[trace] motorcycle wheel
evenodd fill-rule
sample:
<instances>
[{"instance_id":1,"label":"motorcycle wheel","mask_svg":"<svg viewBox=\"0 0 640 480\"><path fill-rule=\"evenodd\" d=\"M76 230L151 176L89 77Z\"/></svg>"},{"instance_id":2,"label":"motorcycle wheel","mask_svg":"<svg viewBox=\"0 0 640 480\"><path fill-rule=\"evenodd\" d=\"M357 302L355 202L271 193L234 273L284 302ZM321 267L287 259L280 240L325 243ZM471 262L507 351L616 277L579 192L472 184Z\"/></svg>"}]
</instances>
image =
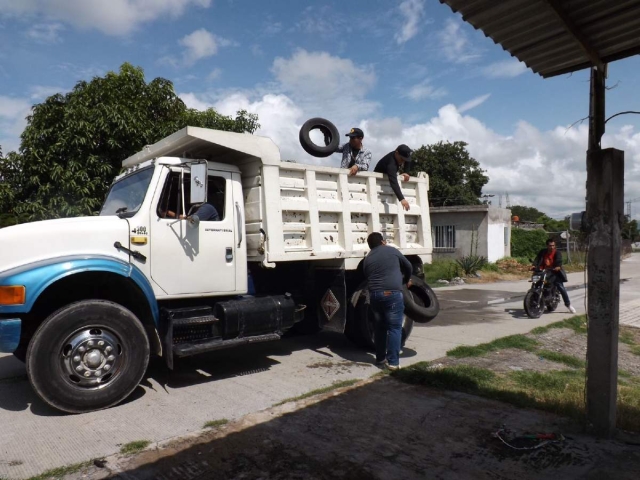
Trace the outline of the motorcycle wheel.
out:
<instances>
[{"instance_id":1,"label":"motorcycle wheel","mask_svg":"<svg viewBox=\"0 0 640 480\"><path fill-rule=\"evenodd\" d=\"M524 301L524 308L525 312L530 318L534 319L540 317L544 311L545 307L543 298L541 298L541 292L534 290L529 290L526 295Z\"/></svg>"},{"instance_id":2,"label":"motorcycle wheel","mask_svg":"<svg viewBox=\"0 0 640 480\"><path fill-rule=\"evenodd\" d=\"M561 298L560 293L554 290L551 295L551 301L549 302L545 302L545 304L547 312L554 312L557 308L560 303Z\"/></svg>"}]
</instances>

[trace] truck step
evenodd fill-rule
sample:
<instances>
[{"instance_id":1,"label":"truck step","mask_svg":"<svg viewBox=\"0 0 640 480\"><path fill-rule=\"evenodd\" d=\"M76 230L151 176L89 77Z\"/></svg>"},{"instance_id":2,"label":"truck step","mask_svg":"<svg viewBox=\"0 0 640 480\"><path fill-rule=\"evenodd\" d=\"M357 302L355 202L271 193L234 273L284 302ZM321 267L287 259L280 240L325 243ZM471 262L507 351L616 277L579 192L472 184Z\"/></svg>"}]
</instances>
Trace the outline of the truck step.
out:
<instances>
[{"instance_id":1,"label":"truck step","mask_svg":"<svg viewBox=\"0 0 640 480\"><path fill-rule=\"evenodd\" d=\"M219 319L212 315L207 315L209 316L191 317L173 319L172 323L174 327L194 326L199 325L210 325L220 321Z\"/></svg>"},{"instance_id":2,"label":"truck step","mask_svg":"<svg viewBox=\"0 0 640 480\"><path fill-rule=\"evenodd\" d=\"M229 340L213 339L206 340L193 343L178 344L173 346L173 355L177 357L184 357L212 351L244 345L277 340L281 339L281 335L274 333L262 335L238 338Z\"/></svg>"}]
</instances>

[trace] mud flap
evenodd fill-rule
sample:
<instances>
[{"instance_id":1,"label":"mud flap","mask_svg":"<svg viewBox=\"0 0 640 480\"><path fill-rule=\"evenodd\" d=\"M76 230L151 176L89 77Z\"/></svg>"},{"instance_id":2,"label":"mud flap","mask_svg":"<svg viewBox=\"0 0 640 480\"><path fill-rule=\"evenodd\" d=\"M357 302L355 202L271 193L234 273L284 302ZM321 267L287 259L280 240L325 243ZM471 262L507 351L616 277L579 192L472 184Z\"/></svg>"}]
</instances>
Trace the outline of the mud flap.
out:
<instances>
[{"instance_id":1,"label":"mud flap","mask_svg":"<svg viewBox=\"0 0 640 480\"><path fill-rule=\"evenodd\" d=\"M315 287L317 311L317 317L321 328L327 331L344 332L347 315L347 307L346 288L345 271L342 269L337 269L315 268Z\"/></svg>"}]
</instances>

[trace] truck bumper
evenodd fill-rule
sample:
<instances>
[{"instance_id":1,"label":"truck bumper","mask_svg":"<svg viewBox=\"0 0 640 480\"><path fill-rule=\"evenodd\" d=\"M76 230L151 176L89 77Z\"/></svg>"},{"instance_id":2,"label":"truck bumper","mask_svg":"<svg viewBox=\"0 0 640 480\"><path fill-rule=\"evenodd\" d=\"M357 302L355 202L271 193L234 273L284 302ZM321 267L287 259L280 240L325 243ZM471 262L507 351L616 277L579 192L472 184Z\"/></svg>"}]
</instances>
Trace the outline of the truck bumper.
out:
<instances>
[{"instance_id":1,"label":"truck bumper","mask_svg":"<svg viewBox=\"0 0 640 480\"><path fill-rule=\"evenodd\" d=\"M17 348L20 342L21 326L21 320L17 318L13 319L0 319L0 353L13 353Z\"/></svg>"}]
</instances>

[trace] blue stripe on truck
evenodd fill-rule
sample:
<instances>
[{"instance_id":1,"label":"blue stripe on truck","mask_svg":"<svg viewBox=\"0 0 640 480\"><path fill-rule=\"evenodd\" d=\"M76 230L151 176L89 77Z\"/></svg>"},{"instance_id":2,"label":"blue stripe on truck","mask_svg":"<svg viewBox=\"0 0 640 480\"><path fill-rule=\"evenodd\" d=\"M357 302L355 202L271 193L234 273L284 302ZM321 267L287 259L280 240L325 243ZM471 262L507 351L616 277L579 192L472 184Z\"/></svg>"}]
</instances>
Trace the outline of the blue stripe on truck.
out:
<instances>
[{"instance_id":1,"label":"blue stripe on truck","mask_svg":"<svg viewBox=\"0 0 640 480\"><path fill-rule=\"evenodd\" d=\"M21 319L6 319L4 320L0 319L0 353L12 353L17 349L20 340L21 326Z\"/></svg>"},{"instance_id":2,"label":"blue stripe on truck","mask_svg":"<svg viewBox=\"0 0 640 480\"><path fill-rule=\"evenodd\" d=\"M152 312L157 327L159 323L159 308L152 288L144 274L136 267L129 263L116 258L104 256L73 256L42 261L20 267L0 273L0 285L22 285L26 287L26 303L22 305L0 306L0 314L18 314L30 312L38 297L51 285L57 281L70 275L85 272L109 272L129 278L139 287L146 297Z\"/></svg>"}]
</instances>

